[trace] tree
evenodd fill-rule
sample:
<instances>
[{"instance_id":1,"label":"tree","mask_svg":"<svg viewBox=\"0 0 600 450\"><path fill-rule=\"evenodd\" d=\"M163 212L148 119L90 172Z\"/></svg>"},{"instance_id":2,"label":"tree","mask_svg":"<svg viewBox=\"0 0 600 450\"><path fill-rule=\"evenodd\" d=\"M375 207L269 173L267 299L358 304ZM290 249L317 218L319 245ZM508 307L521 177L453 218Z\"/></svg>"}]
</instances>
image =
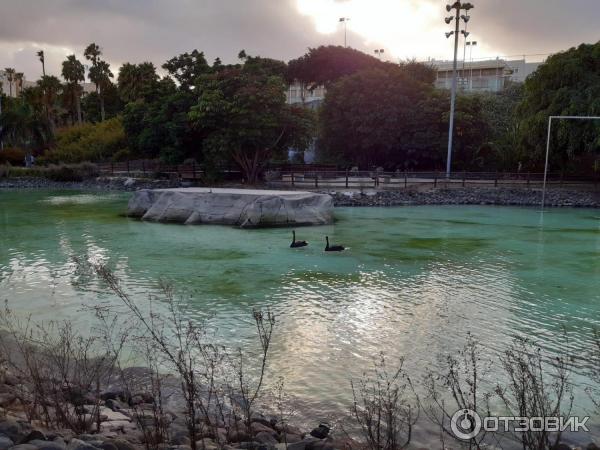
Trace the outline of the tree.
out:
<instances>
[{"instance_id":1,"label":"tree","mask_svg":"<svg viewBox=\"0 0 600 450\"><path fill-rule=\"evenodd\" d=\"M519 115L522 121L519 133L519 142L529 155L529 166L542 170L544 161L549 115L600 115L600 42L595 44L583 44L578 47L551 56L526 80L524 88L524 98L519 108ZM553 125L552 148L550 163L552 168L568 169L578 157L593 158L600 150L600 124L596 122L584 122L562 121Z\"/></svg>"},{"instance_id":2,"label":"tree","mask_svg":"<svg viewBox=\"0 0 600 450\"><path fill-rule=\"evenodd\" d=\"M215 161L233 161L239 166L246 180L250 183L256 182L265 163L274 155L283 153L291 145L303 150L308 144L312 136L311 110L293 108L285 103L285 86L282 78L237 68L231 68L202 78L197 86L199 97L197 104L191 108L189 115L192 125L204 138L204 151Z\"/></svg>"},{"instance_id":3,"label":"tree","mask_svg":"<svg viewBox=\"0 0 600 450\"><path fill-rule=\"evenodd\" d=\"M128 137L129 145L133 155L140 157L153 158L159 157L167 162L174 163L180 162L186 157L200 157L201 140L190 127L188 113L191 107L197 100L196 96L184 89L178 89L170 77L157 82L152 94L143 99L127 104L122 114L124 127Z\"/></svg>"},{"instance_id":4,"label":"tree","mask_svg":"<svg viewBox=\"0 0 600 450\"><path fill-rule=\"evenodd\" d=\"M12 97L12 84L14 80L14 77L16 72L14 68L5 68L5 72L7 80L9 84L9 96Z\"/></svg>"},{"instance_id":5,"label":"tree","mask_svg":"<svg viewBox=\"0 0 600 450\"><path fill-rule=\"evenodd\" d=\"M11 145L32 149L38 146L42 146L49 142L51 138L51 132L43 114L35 109L32 105L26 102L13 100L8 107L4 107L0 119L2 126L0 130L0 140L7 142Z\"/></svg>"},{"instance_id":6,"label":"tree","mask_svg":"<svg viewBox=\"0 0 600 450\"><path fill-rule=\"evenodd\" d=\"M124 63L120 68L117 81L119 94L122 100L126 103L135 101L143 98L146 94L150 93L158 81L158 77L155 66L150 62L144 62L139 64Z\"/></svg>"},{"instance_id":7,"label":"tree","mask_svg":"<svg viewBox=\"0 0 600 450\"><path fill-rule=\"evenodd\" d=\"M298 81L308 86L315 86L324 85L327 87L341 78L369 68L380 68L393 65L379 60L379 59L354 49L340 46L321 46L317 48L310 48L308 53L297 59L289 61L288 65L287 78L289 82Z\"/></svg>"},{"instance_id":8,"label":"tree","mask_svg":"<svg viewBox=\"0 0 600 450\"><path fill-rule=\"evenodd\" d=\"M100 59L102 53L99 46L95 43L91 43L86 48L83 55L93 64L89 71L88 77L95 85L97 95L99 99L101 121L105 120L105 97L104 92L112 86L111 78L113 78L113 74L110 69L110 64Z\"/></svg>"},{"instance_id":9,"label":"tree","mask_svg":"<svg viewBox=\"0 0 600 450\"><path fill-rule=\"evenodd\" d=\"M195 49L190 53L183 53L167 61L162 67L164 69L178 82L183 89L188 89L192 88L197 78L202 75L211 71L211 68L208 63L203 52L202 53Z\"/></svg>"},{"instance_id":10,"label":"tree","mask_svg":"<svg viewBox=\"0 0 600 450\"><path fill-rule=\"evenodd\" d=\"M57 77L44 75L37 83L37 87L42 91L42 103L52 132L54 132L56 128L57 114L59 95L62 89L61 81Z\"/></svg>"},{"instance_id":11,"label":"tree","mask_svg":"<svg viewBox=\"0 0 600 450\"><path fill-rule=\"evenodd\" d=\"M369 69L341 79L336 83L330 86L320 113L320 132L318 150L321 159L366 168L381 166L389 170L440 169L445 162L448 124L448 93L434 89L426 75L428 71L426 65L420 70L412 63L407 65ZM486 128L481 118L481 104L478 98L471 96L460 96L457 103L455 151L455 162L464 169L476 166L477 152L485 140Z\"/></svg>"},{"instance_id":12,"label":"tree","mask_svg":"<svg viewBox=\"0 0 600 450\"><path fill-rule=\"evenodd\" d=\"M45 69L45 55L43 50L39 50L36 54L37 54L38 58L42 65L42 75L45 76L46 76Z\"/></svg>"},{"instance_id":13,"label":"tree","mask_svg":"<svg viewBox=\"0 0 600 450\"><path fill-rule=\"evenodd\" d=\"M69 55L66 60L62 64L62 77L67 81L65 92L66 90L67 95L71 97L75 106L78 124L82 122L81 104L80 100L81 100L82 89L79 83L85 81L85 69L82 63L77 59L75 55Z\"/></svg>"},{"instance_id":14,"label":"tree","mask_svg":"<svg viewBox=\"0 0 600 450\"><path fill-rule=\"evenodd\" d=\"M22 92L23 88L24 73L18 72L14 74L15 88L15 94L18 95Z\"/></svg>"}]
</instances>

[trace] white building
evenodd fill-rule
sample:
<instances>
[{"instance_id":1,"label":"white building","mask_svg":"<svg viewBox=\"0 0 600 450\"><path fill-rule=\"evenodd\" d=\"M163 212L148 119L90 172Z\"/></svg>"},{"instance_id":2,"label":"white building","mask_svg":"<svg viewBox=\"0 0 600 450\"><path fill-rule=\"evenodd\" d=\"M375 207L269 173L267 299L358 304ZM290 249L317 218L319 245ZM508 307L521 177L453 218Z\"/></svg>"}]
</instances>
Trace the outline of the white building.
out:
<instances>
[{"instance_id":1,"label":"white building","mask_svg":"<svg viewBox=\"0 0 600 450\"><path fill-rule=\"evenodd\" d=\"M465 62L459 61L457 67L457 82L458 88L465 91L480 92L498 92L507 87L510 82L524 82L526 78L540 66L541 62L536 62L530 63L525 60L506 60L498 58L496 59L481 61ZM443 89L451 89L452 85L453 71L453 61L433 61L428 62L437 70L437 77L435 83L435 87Z\"/></svg>"},{"instance_id":2,"label":"white building","mask_svg":"<svg viewBox=\"0 0 600 450\"><path fill-rule=\"evenodd\" d=\"M308 107L313 108L317 108L325 98L326 90L324 86L319 86L311 90L304 85L298 82L289 85L286 95L288 104L303 104Z\"/></svg>"}]
</instances>

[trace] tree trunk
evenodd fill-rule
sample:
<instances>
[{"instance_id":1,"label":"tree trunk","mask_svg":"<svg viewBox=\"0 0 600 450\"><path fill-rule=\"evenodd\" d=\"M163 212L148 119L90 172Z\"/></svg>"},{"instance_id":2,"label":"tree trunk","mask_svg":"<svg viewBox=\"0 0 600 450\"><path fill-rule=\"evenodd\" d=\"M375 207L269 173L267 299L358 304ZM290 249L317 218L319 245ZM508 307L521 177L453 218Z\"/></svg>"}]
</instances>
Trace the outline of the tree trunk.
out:
<instances>
[{"instance_id":1,"label":"tree trunk","mask_svg":"<svg viewBox=\"0 0 600 450\"><path fill-rule=\"evenodd\" d=\"M76 99L76 105L77 119L79 124L83 123L82 122L81 100L78 93L76 95L75 101Z\"/></svg>"},{"instance_id":2,"label":"tree trunk","mask_svg":"<svg viewBox=\"0 0 600 450\"><path fill-rule=\"evenodd\" d=\"M99 94L100 98L100 107L101 117L101 121L104 121L105 119L105 111L104 98L102 93Z\"/></svg>"}]
</instances>

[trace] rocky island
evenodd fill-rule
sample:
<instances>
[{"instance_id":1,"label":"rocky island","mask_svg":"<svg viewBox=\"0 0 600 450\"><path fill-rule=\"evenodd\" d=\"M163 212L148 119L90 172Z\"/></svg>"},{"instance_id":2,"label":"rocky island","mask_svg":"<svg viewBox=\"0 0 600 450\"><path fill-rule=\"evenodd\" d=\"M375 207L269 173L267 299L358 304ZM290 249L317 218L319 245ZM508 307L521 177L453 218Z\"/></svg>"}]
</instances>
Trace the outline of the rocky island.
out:
<instances>
[{"instance_id":1,"label":"rocky island","mask_svg":"<svg viewBox=\"0 0 600 450\"><path fill-rule=\"evenodd\" d=\"M333 222L333 200L330 195L310 192L291 191L202 188L179 188L171 189L140 190L134 193L128 204L128 216L137 217L147 221L172 222L190 225L201 224L214 224L238 226L244 228L273 227L329 224Z\"/></svg>"}]
</instances>

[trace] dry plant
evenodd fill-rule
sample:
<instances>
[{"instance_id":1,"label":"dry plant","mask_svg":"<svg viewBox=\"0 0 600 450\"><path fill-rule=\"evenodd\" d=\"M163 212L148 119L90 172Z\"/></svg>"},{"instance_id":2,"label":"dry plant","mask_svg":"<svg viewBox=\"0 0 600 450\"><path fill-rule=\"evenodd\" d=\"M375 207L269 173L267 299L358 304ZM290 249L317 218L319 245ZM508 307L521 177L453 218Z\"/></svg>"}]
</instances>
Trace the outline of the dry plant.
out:
<instances>
[{"instance_id":1,"label":"dry plant","mask_svg":"<svg viewBox=\"0 0 600 450\"><path fill-rule=\"evenodd\" d=\"M489 370L490 364L482 361L480 348L472 335L468 332L466 343L456 356L448 355L439 358L444 371L440 376L430 370L426 373L424 385L429 405L422 407L426 415L435 425L440 426L442 446L444 446L445 435L463 443L451 430L451 418L457 410L472 410L482 417L490 415L490 394L482 391L482 380ZM487 433L483 432L467 441L468 448L481 449ZM446 404L446 395L449 394L451 400Z\"/></svg>"},{"instance_id":2,"label":"dry plant","mask_svg":"<svg viewBox=\"0 0 600 450\"><path fill-rule=\"evenodd\" d=\"M161 314L155 313L150 306L149 312L142 310L124 288L113 272L104 265L76 261L82 273L91 272L101 279L120 301L125 310L114 311L121 319L129 321L129 327L138 329L133 339L144 344L154 355L160 355L160 365L173 372L179 377L185 408L185 420L192 450L196 450L198 445L204 445L201 438L211 436L221 445L225 438L218 430L224 426L230 430L248 432L253 411L263 386L275 319L271 312L253 311L261 351L258 366L258 372L255 377L249 375L256 366L248 361L249 355L240 348L233 352L209 339L207 329L203 324L185 318L172 286L163 280L159 282L159 295L150 297L150 305L158 302L167 310Z\"/></svg>"},{"instance_id":3,"label":"dry plant","mask_svg":"<svg viewBox=\"0 0 600 450\"><path fill-rule=\"evenodd\" d=\"M495 391L507 408L511 416L518 417L535 418L566 417L571 414L574 397L569 380L573 366L573 360L567 349L559 356L552 358L545 354L542 349L527 339L516 338L510 348L505 351L501 361L508 378L507 387L498 386ZM526 450L544 450L555 447L560 441L561 433L557 432L552 440L552 434L541 427L538 429L516 433L516 437ZM565 332L565 343L564 348L568 349L568 340Z\"/></svg>"},{"instance_id":4,"label":"dry plant","mask_svg":"<svg viewBox=\"0 0 600 450\"><path fill-rule=\"evenodd\" d=\"M362 378L357 381L351 381L353 399L352 416L360 428L360 432L369 450L397 450L407 447L411 440L413 427L418 419L420 410L418 397L409 378L403 368L404 360L400 360L399 368L391 372L387 369L384 353L375 364L374 373L371 377L364 373Z\"/></svg>"},{"instance_id":5,"label":"dry plant","mask_svg":"<svg viewBox=\"0 0 600 450\"><path fill-rule=\"evenodd\" d=\"M62 322L56 321L34 324L29 317L22 320L14 314L6 303L4 310L0 312L0 327L6 331L0 342L0 350L7 365L24 382L19 391L19 400L23 404L29 420L40 420L46 427L67 428L77 433L83 433L100 430L100 391L102 383L110 378L116 356L106 351L100 339L94 336L85 337L75 331L72 324L67 321Z\"/></svg>"},{"instance_id":6,"label":"dry plant","mask_svg":"<svg viewBox=\"0 0 600 450\"><path fill-rule=\"evenodd\" d=\"M586 392L596 408L596 412L600 415L600 330L595 329L593 333L593 341L589 356L590 363L590 377L594 384L594 387L590 386L586 388Z\"/></svg>"}]
</instances>

